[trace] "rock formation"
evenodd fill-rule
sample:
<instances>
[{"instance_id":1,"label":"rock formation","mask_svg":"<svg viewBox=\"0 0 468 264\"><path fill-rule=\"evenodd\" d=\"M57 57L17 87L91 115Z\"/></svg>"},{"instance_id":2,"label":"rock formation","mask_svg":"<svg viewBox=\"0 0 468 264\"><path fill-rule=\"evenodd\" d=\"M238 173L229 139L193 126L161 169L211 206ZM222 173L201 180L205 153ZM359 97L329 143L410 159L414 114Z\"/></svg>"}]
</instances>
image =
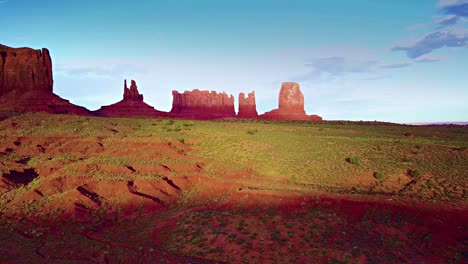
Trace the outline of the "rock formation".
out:
<instances>
[{"instance_id":1,"label":"rock formation","mask_svg":"<svg viewBox=\"0 0 468 264\"><path fill-rule=\"evenodd\" d=\"M36 50L28 48L13 48L6 46L0 44L1 65L0 70L0 96L14 91L18 94L30 91L38 91L51 93L53 87L52 68L52 64L49 52L45 47L41 50Z\"/></svg>"},{"instance_id":2,"label":"rock formation","mask_svg":"<svg viewBox=\"0 0 468 264\"><path fill-rule=\"evenodd\" d=\"M68 101L61 98L53 93L52 61L48 50L44 48L41 50L36 50L29 48L13 48L0 44L0 109L5 110L20 111L18 112L41 111L56 113L81 114L85 115L90 114L87 109L72 104Z\"/></svg>"},{"instance_id":3,"label":"rock formation","mask_svg":"<svg viewBox=\"0 0 468 264\"><path fill-rule=\"evenodd\" d=\"M241 118L257 118L258 114L256 109L255 94L256 93L252 92L248 94L247 98L245 98L245 94L240 92L239 97L239 104L238 117Z\"/></svg>"},{"instance_id":4,"label":"rock formation","mask_svg":"<svg viewBox=\"0 0 468 264\"><path fill-rule=\"evenodd\" d=\"M74 105L53 93L53 81L52 62L49 52L46 48L39 50L28 48L13 48L0 44L0 110L9 110L21 112L31 112L43 111L52 113L69 114L92 115L90 111L83 107ZM152 117L160 117L165 116L198 119L212 119L232 117L236 117L234 106L234 96L223 93L195 90L182 93L173 90L173 100L171 112L169 113L156 110L151 106L145 103L143 95L138 92L136 82L132 80L129 89L125 79L124 86L123 99L115 104L102 107L93 113L99 116L118 116L131 117L135 116ZM246 99L244 92L239 94L239 109L238 118L255 118L279 120L323 120L320 116L315 115L307 116L304 110L304 97L297 83L284 82L279 95L279 108L258 116L256 108L255 96L254 92L249 93Z\"/></svg>"},{"instance_id":5,"label":"rock formation","mask_svg":"<svg viewBox=\"0 0 468 264\"><path fill-rule=\"evenodd\" d=\"M143 117L157 117L166 116L167 113L160 111L156 110L151 106L147 104L143 101L143 95L138 92L138 89L135 81L131 80L130 88L128 88L126 80L124 80L124 91L122 100L114 104L107 106L103 106L98 110L94 113L99 116L112 117L134 117L138 116Z\"/></svg>"},{"instance_id":6,"label":"rock formation","mask_svg":"<svg viewBox=\"0 0 468 264\"><path fill-rule=\"evenodd\" d=\"M304 105L304 97L302 93L298 84L293 82L283 82L282 85L279 96L279 108L265 113L259 116L263 119L282 120L312 120L319 121L323 119L320 116L314 115L309 116L305 114Z\"/></svg>"},{"instance_id":7,"label":"rock formation","mask_svg":"<svg viewBox=\"0 0 468 264\"><path fill-rule=\"evenodd\" d=\"M132 100L143 101L143 95L141 94L139 94L136 83L133 79L131 82L130 90L127 86L127 83L125 79L124 81L124 92L123 99L126 100Z\"/></svg>"},{"instance_id":8,"label":"rock formation","mask_svg":"<svg viewBox=\"0 0 468 264\"><path fill-rule=\"evenodd\" d=\"M219 93L212 91L201 91L196 89L192 91L185 91L184 93L180 93L177 91L173 91L173 100L171 112L170 112L172 116L177 117L200 119L212 119L230 117L235 117L236 115L234 108L234 97L225 93Z\"/></svg>"},{"instance_id":9,"label":"rock formation","mask_svg":"<svg viewBox=\"0 0 468 264\"><path fill-rule=\"evenodd\" d=\"M279 96L279 111L284 114L289 115L305 115L304 104L304 97L300 89L299 84L292 82L283 82L282 85Z\"/></svg>"}]
</instances>

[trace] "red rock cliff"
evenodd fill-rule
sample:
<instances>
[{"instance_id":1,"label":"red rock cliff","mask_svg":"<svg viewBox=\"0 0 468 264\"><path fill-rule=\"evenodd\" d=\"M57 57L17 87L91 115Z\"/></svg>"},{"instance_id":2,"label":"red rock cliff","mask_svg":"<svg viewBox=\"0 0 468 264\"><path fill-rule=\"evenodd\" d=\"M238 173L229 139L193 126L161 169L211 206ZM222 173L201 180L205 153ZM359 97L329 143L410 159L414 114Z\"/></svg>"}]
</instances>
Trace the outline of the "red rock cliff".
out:
<instances>
[{"instance_id":1,"label":"red rock cliff","mask_svg":"<svg viewBox=\"0 0 468 264\"><path fill-rule=\"evenodd\" d=\"M29 91L35 91L52 92L53 85L52 70L52 64L49 52L45 47L41 50L36 50L29 48L13 48L6 46L0 44L0 96L12 92L19 94Z\"/></svg>"},{"instance_id":2,"label":"red rock cliff","mask_svg":"<svg viewBox=\"0 0 468 264\"><path fill-rule=\"evenodd\" d=\"M122 100L114 104L106 106L103 106L94 113L99 116L110 117L158 117L167 116L166 112L156 110L151 106L143 102L143 95L139 93L135 80L131 80L131 85L128 89L126 80L124 80L124 92Z\"/></svg>"},{"instance_id":3,"label":"red rock cliff","mask_svg":"<svg viewBox=\"0 0 468 264\"><path fill-rule=\"evenodd\" d=\"M300 89L299 84L292 82L283 82L282 85L279 96L279 109L282 114L293 115L305 115L304 104L304 97Z\"/></svg>"},{"instance_id":4,"label":"red rock cliff","mask_svg":"<svg viewBox=\"0 0 468 264\"><path fill-rule=\"evenodd\" d=\"M177 91L172 91L173 97L172 109L170 113L174 116L199 119L211 119L227 117L234 117L236 116L234 108L234 97L225 93L219 93L212 91L201 91L196 89L192 91L185 91L184 93L180 93Z\"/></svg>"},{"instance_id":5,"label":"red rock cliff","mask_svg":"<svg viewBox=\"0 0 468 264\"><path fill-rule=\"evenodd\" d=\"M91 113L85 108L74 105L58 96L53 93L52 61L48 50L44 48L41 50L36 50L29 48L13 48L0 44L0 109L22 112L45 112L65 114L73 114L88 115Z\"/></svg>"},{"instance_id":6,"label":"red rock cliff","mask_svg":"<svg viewBox=\"0 0 468 264\"><path fill-rule=\"evenodd\" d=\"M304 106L304 97L300 89L299 84L292 82L283 82L282 85L279 96L279 108L265 113L259 116L264 119L281 120L312 120L319 121L323 119L319 116L314 114L310 116L305 113Z\"/></svg>"},{"instance_id":7,"label":"red rock cliff","mask_svg":"<svg viewBox=\"0 0 468 264\"><path fill-rule=\"evenodd\" d=\"M241 118L257 118L258 114L256 109L255 94L256 93L252 92L248 94L247 98L245 98L245 94L240 92L239 97L239 108L238 117Z\"/></svg>"}]
</instances>

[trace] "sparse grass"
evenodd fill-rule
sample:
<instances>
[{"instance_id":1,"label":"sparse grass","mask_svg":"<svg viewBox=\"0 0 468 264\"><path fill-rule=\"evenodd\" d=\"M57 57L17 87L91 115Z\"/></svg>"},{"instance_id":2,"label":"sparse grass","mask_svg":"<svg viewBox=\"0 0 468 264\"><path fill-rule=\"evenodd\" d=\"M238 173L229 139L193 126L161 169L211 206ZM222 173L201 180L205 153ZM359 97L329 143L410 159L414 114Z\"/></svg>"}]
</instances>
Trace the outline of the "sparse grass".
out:
<instances>
[{"instance_id":1,"label":"sparse grass","mask_svg":"<svg viewBox=\"0 0 468 264\"><path fill-rule=\"evenodd\" d=\"M468 165L468 127L441 127L377 126L355 123L316 123L255 120L193 121L165 119L98 118L39 114L13 115L0 123L0 152L9 151L0 156L0 172L39 166L41 175L29 185L1 194L0 212L14 209L32 216L51 204L73 201L76 187L71 183L69 188L42 199L33 192L51 179L73 177L89 177L85 184L108 183L123 187L130 180L150 182L141 190L174 202L160 215L151 215L137 223L130 221L123 233L142 248L136 256L149 252L150 237L146 242L136 241L151 230L163 217L181 214L178 229L170 238L169 246L172 251L182 250L186 256L207 256L213 260L237 263L244 261L254 263L263 261L260 256L250 252L263 252L279 263L296 263L303 253L306 259L318 262L328 259L335 262L355 262L352 258L374 256L373 251L362 246L367 238L377 241L385 253L392 249L404 252L402 245L411 243L394 235L402 225L396 216L380 215L370 212L361 219L350 220L323 209L314 209L292 217L277 210L258 213L245 208L233 214L205 210L201 212L190 211L198 206L220 205L253 201L258 193L280 192L286 194L302 195L312 193L358 193L360 197L382 193L395 195L397 199L409 197L454 203L464 203L467 197L466 169ZM162 178L169 177L182 186L182 190L173 190ZM376 227L389 228L390 237L387 233L363 232L370 229L379 231ZM107 219L93 219L93 228L99 229ZM35 198L34 202L19 202L24 194ZM99 242L108 256L116 252ZM69 227L76 231L65 236L73 236L84 231L76 227ZM117 236L107 231L104 236L111 241ZM89 244L91 240L79 238L76 243ZM45 237L38 228L33 236ZM411 241L425 242L424 238L413 237ZM217 188L225 183L227 187L220 193ZM30 157L25 164L16 161ZM58 215L59 211L50 210L52 215ZM136 169L133 173L126 165ZM387 259L376 257L383 263ZM141 214L148 213L144 207Z\"/></svg>"},{"instance_id":2,"label":"sparse grass","mask_svg":"<svg viewBox=\"0 0 468 264\"><path fill-rule=\"evenodd\" d=\"M249 129L248 131L247 129L247 134L253 135L257 133L258 131L258 129Z\"/></svg>"},{"instance_id":3,"label":"sparse grass","mask_svg":"<svg viewBox=\"0 0 468 264\"><path fill-rule=\"evenodd\" d=\"M360 158L356 156L351 156L353 157L349 157L345 160L351 164L355 165L359 165L361 164L361 160Z\"/></svg>"},{"instance_id":4,"label":"sparse grass","mask_svg":"<svg viewBox=\"0 0 468 264\"><path fill-rule=\"evenodd\" d=\"M374 177L379 180L382 180L384 177L384 173L382 172L376 172L375 174L374 172Z\"/></svg>"},{"instance_id":5,"label":"sparse grass","mask_svg":"<svg viewBox=\"0 0 468 264\"><path fill-rule=\"evenodd\" d=\"M414 177L416 178L421 176L422 174L423 173L419 170L417 169L413 170L410 170L409 172L410 176Z\"/></svg>"},{"instance_id":6,"label":"sparse grass","mask_svg":"<svg viewBox=\"0 0 468 264\"><path fill-rule=\"evenodd\" d=\"M304 186L312 186L329 191L335 191L331 186L340 186L349 191L357 185L347 187L347 183L359 177L363 179L362 188L369 187L370 179L362 175L369 175L369 171L384 171L386 175L398 175L412 167L427 174L433 175L435 181L443 178L449 185L468 187L463 182L465 169L468 165L465 150L468 146L467 127L418 127L391 125L387 126L373 126L358 122L352 123L329 122L315 123L300 121L240 120L206 121L185 121L170 119L101 118L38 114L15 115L0 122L0 128L8 127L15 123L14 138L5 143L14 151L11 155L1 157L5 160L17 160L25 157L15 150L25 147L11 144L19 137L73 137L77 140L103 138L104 149L117 147L128 148L127 143L135 143L148 144L143 149L131 151L126 155L107 158L100 154L89 154L77 152L52 155L52 160L48 161L45 154L32 156L27 165L32 166L45 163L62 162L65 170L73 175L77 174L72 167L79 167L83 164L114 164L119 166L129 164L156 165L164 161L164 156L158 155L158 146L151 147L154 143L168 141L186 143L188 138L193 142L193 155L210 160L206 165L206 172L210 176L221 178L233 171L253 170L257 175L263 175L274 182L286 179L292 184ZM8 129L0 129L0 139L4 140L13 136ZM195 163L184 159L170 161L180 163ZM346 162L342 162L344 153L351 153ZM59 147L56 143L45 147L53 149ZM446 192L440 192L444 197Z\"/></svg>"}]
</instances>

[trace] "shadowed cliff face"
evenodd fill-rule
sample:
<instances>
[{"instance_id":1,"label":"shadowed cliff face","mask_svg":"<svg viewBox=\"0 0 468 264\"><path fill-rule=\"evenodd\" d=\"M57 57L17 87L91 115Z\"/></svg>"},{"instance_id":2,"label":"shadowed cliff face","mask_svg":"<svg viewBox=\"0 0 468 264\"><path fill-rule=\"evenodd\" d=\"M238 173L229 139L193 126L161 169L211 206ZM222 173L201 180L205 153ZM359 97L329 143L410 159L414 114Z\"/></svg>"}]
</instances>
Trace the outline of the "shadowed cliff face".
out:
<instances>
[{"instance_id":1,"label":"shadowed cliff face","mask_svg":"<svg viewBox=\"0 0 468 264\"><path fill-rule=\"evenodd\" d=\"M12 92L20 94L30 91L52 92L53 85L52 70L52 64L50 55L48 50L44 48L41 50L36 50L29 48L13 48L6 46L0 44L0 96Z\"/></svg>"},{"instance_id":2,"label":"shadowed cliff face","mask_svg":"<svg viewBox=\"0 0 468 264\"><path fill-rule=\"evenodd\" d=\"M182 117L200 119L210 119L228 117L235 117L236 115L234 108L234 97L225 93L219 93L212 91L201 91L196 89L192 91L185 91L184 93L180 93L177 91L173 91L173 101L171 114Z\"/></svg>"},{"instance_id":3,"label":"shadowed cliff face","mask_svg":"<svg viewBox=\"0 0 468 264\"><path fill-rule=\"evenodd\" d=\"M69 114L90 115L89 111L85 108L74 105L58 96L53 93L52 61L48 50L44 48L41 50L36 50L29 48L13 48L0 44L0 110L9 110L21 112L46 112L64 114Z\"/></svg>"}]
</instances>

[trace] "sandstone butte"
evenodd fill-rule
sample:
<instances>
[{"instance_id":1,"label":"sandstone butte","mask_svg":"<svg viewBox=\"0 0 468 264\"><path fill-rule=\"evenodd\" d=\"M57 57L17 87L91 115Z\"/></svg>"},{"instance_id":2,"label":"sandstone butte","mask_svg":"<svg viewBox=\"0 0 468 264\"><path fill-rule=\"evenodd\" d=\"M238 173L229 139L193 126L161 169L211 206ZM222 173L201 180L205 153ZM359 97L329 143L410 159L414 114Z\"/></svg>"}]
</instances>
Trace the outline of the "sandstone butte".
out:
<instances>
[{"instance_id":1,"label":"sandstone butte","mask_svg":"<svg viewBox=\"0 0 468 264\"><path fill-rule=\"evenodd\" d=\"M128 88L126 80L124 80L124 91L122 100L114 104L106 106L102 106L99 110L95 111L95 115L106 117L132 117L136 116L149 117L162 117L167 115L168 113L156 110L151 106L147 104L143 101L143 95L139 93L135 80L131 80L130 88Z\"/></svg>"},{"instance_id":2,"label":"sandstone butte","mask_svg":"<svg viewBox=\"0 0 468 264\"><path fill-rule=\"evenodd\" d=\"M175 117L179 117L195 119L212 119L219 118L236 117L234 106L234 97L225 93L218 93L214 91L201 91L196 89L192 91L185 91L184 93L180 93L177 91L172 91L173 99L171 115Z\"/></svg>"},{"instance_id":3,"label":"sandstone butte","mask_svg":"<svg viewBox=\"0 0 468 264\"><path fill-rule=\"evenodd\" d=\"M244 93L239 93L239 112L237 116L234 107L234 97L223 92L193 90L182 93L172 91L173 99L172 108L169 113L156 110L143 101L143 95L138 92L136 82L132 80L129 89L125 79L123 99L115 104L101 107L98 111L91 112L83 107L75 105L53 93L52 61L49 52L46 48L39 50L28 48L13 48L0 44L0 110L9 110L21 112L45 112L65 114L108 116L116 117L120 116L125 117L141 116L146 117L172 117L193 119L242 118L253 118L277 120L311 120L318 121L323 119L316 115L307 115L304 110L304 97L297 83L289 82L283 83L279 95L279 108L258 116L256 108L255 96L254 92L249 93L246 98Z\"/></svg>"},{"instance_id":4,"label":"sandstone butte","mask_svg":"<svg viewBox=\"0 0 468 264\"><path fill-rule=\"evenodd\" d=\"M262 119L279 120L307 120L320 121L323 119L317 115L306 115L304 108L304 97L300 89L299 84L292 82L284 82L282 84L279 96L279 108L265 113L258 117Z\"/></svg>"},{"instance_id":5,"label":"sandstone butte","mask_svg":"<svg viewBox=\"0 0 468 264\"><path fill-rule=\"evenodd\" d=\"M247 98L245 98L245 94L240 92L238 101L239 105L238 112L238 117L241 118L258 118L258 114L256 109L255 94L256 93L252 92L248 94Z\"/></svg>"},{"instance_id":6,"label":"sandstone butte","mask_svg":"<svg viewBox=\"0 0 468 264\"><path fill-rule=\"evenodd\" d=\"M44 48L41 50L36 50L29 48L13 48L0 44L0 110L9 110L21 112L45 112L67 114L72 114L89 115L91 114L86 108L75 105L53 93L52 61L48 50Z\"/></svg>"}]
</instances>

